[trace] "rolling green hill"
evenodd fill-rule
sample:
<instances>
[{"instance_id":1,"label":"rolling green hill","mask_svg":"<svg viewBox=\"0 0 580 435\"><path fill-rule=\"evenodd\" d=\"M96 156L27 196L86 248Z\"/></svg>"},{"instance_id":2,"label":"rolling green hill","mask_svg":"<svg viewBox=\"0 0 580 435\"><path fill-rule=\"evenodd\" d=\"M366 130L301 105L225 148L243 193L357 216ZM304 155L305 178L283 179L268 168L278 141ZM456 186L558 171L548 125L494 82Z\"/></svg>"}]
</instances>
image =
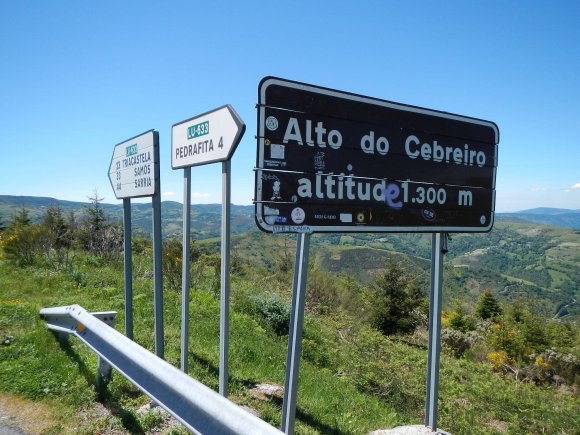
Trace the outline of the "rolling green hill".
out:
<instances>
[{"instance_id":1,"label":"rolling green hill","mask_svg":"<svg viewBox=\"0 0 580 435\"><path fill-rule=\"evenodd\" d=\"M448 245L449 251L444 260L444 301L447 309L459 304L470 309L483 291L490 290L504 301L522 300L533 304L538 312L546 317L580 319L580 231L542 225L499 222L489 234L454 234ZM316 266L340 276L350 275L365 283L382 270L390 257L402 261L427 295L429 290L431 243L431 236L423 234L334 234L312 236L310 259ZM233 236L233 255L244 259L251 264L275 270L278 264L285 259L292 267L295 248L295 237L286 235L271 235L254 232L249 232ZM219 251L219 237L198 242L214 253Z\"/></svg>"},{"instance_id":2,"label":"rolling green hill","mask_svg":"<svg viewBox=\"0 0 580 435\"><path fill-rule=\"evenodd\" d=\"M499 214L493 230L488 234L453 234L445 262L444 292L446 305L465 304L469 309L483 290L490 289L503 300L526 300L535 303L538 311L547 317L568 317L577 320L580 316L580 231L569 228L548 226L524 221L531 216L546 221L558 217L580 215L579 211L555 209L536 209L513 214ZM312 259L320 267L337 275L352 275L364 283L384 267L387 258L394 257L403 260L416 276L417 281L428 293L431 244L430 235L422 234L333 234L315 235L312 240ZM295 247L295 236L263 234L256 229L253 216L253 206L232 205L232 227L234 257L245 260L254 265L271 269L282 261L292 264ZM37 222L49 206L59 206L66 212L72 211L81 218L89 203L63 201L52 198L26 197L0 195L0 223L7 223L11 215L24 206ZM221 204L198 204L191 207L192 222L191 226L192 236L208 249L217 252L219 247ZM165 200L162 204L162 225L164 237L180 236L182 228L182 204ZM151 227L151 204L132 204L132 220L134 230L149 234ZM122 205L102 204L108 217L119 222L122 218Z\"/></svg>"}]
</instances>

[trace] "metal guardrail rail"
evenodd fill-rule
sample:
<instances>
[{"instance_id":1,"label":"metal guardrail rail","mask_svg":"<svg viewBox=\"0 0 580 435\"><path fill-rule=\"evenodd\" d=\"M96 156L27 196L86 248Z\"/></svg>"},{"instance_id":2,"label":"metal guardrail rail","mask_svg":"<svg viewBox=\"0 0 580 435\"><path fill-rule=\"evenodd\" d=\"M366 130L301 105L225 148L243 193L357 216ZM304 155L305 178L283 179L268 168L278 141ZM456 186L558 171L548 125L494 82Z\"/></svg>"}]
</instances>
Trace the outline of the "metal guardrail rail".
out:
<instances>
[{"instance_id":1,"label":"metal guardrail rail","mask_svg":"<svg viewBox=\"0 0 580 435\"><path fill-rule=\"evenodd\" d=\"M281 434L282 432L197 381L118 332L112 328L116 313L112 312L90 313L78 305L40 309L40 316L47 323L47 328L62 338L64 334L76 336L99 356L99 377L104 383L110 379L112 366L120 373L154 401L165 409L192 432L202 434Z\"/></svg>"}]
</instances>

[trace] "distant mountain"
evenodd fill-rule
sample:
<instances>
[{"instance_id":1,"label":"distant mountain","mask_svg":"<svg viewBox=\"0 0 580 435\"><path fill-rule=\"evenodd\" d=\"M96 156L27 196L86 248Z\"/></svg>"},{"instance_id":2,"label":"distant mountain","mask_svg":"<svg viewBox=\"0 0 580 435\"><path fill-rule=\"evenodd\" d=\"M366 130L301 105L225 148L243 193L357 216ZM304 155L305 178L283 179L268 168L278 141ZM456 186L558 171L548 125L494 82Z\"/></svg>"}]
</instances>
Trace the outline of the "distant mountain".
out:
<instances>
[{"instance_id":1,"label":"distant mountain","mask_svg":"<svg viewBox=\"0 0 580 435\"><path fill-rule=\"evenodd\" d=\"M576 210L543 207L510 213L500 213L496 214L496 221L524 222L535 223L541 224L569 228L576 229L580 229L580 210Z\"/></svg>"},{"instance_id":2,"label":"distant mountain","mask_svg":"<svg viewBox=\"0 0 580 435\"><path fill-rule=\"evenodd\" d=\"M517 212L517 213L529 215L529 214L536 215L557 215L573 213L580 213L580 210L576 210L557 208L541 207L530 209Z\"/></svg>"},{"instance_id":3,"label":"distant mountain","mask_svg":"<svg viewBox=\"0 0 580 435\"><path fill-rule=\"evenodd\" d=\"M7 224L15 213L23 207L27 209L33 222L40 222L47 208L58 206L66 213L74 212L76 216L82 219L91 203L59 200L54 198L42 197L20 196L0 195L0 227ZM191 232L194 238L201 239L219 237L221 230L221 204L196 204L191 206ZM162 213L162 230L164 238L182 234L182 220L183 208L182 204L174 201L163 201L161 205ZM231 205L231 228L232 234L236 234L256 230L253 217L254 206ZM132 227L134 231L150 234L152 230L152 207L150 203L131 203ZM103 210L109 219L119 221L123 219L123 209L122 205L102 203Z\"/></svg>"},{"instance_id":4,"label":"distant mountain","mask_svg":"<svg viewBox=\"0 0 580 435\"><path fill-rule=\"evenodd\" d=\"M69 201L46 197L0 195L0 226L7 223L15 212L22 207L28 208L33 221L39 221L47 208L51 206L58 206L66 212L72 211L79 215L83 214L90 203ZM574 229L580 229L580 210L541 207L532 209L509 213L496 213L496 222L534 223ZM196 204L191 206L192 216L192 233L198 238L219 237L221 213L221 204ZM181 234L182 228L182 204L174 201L162 201L162 224L164 237ZM235 234L256 229L253 216L254 206L232 205L232 232ZM132 208L133 228L142 231L147 234L151 232L151 205L146 203L133 203ZM102 203L103 208L109 219L122 220L122 205Z\"/></svg>"}]
</instances>

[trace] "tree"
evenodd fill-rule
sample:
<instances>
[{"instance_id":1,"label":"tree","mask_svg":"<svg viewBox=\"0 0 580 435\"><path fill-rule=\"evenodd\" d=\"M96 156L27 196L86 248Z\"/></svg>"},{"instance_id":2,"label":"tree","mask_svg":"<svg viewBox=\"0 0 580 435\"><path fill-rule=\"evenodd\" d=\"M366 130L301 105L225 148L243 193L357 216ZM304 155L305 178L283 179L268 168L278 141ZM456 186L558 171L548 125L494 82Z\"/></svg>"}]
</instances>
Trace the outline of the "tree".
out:
<instances>
[{"instance_id":1,"label":"tree","mask_svg":"<svg viewBox=\"0 0 580 435\"><path fill-rule=\"evenodd\" d=\"M92 202L86 209L87 216L85 221L82 223L78 232L78 237L82 248L96 255L105 260L111 260L119 258L122 251L123 239L123 233L122 229L119 225L108 222L101 204L103 198L99 198L96 190L93 196L88 198Z\"/></svg>"},{"instance_id":2,"label":"tree","mask_svg":"<svg viewBox=\"0 0 580 435\"><path fill-rule=\"evenodd\" d=\"M87 213L88 217L87 222L90 229L93 233L97 233L103 230L105 226L106 222L106 217L103 209L101 203L104 198L99 198L96 189L93 195L94 196L87 198L91 201L91 205L87 209Z\"/></svg>"},{"instance_id":3,"label":"tree","mask_svg":"<svg viewBox=\"0 0 580 435\"><path fill-rule=\"evenodd\" d=\"M466 313L465 309L461 306L457 306L455 310L451 312L449 323L449 327L453 329L461 332L466 333L475 329L476 325L474 319Z\"/></svg>"},{"instance_id":4,"label":"tree","mask_svg":"<svg viewBox=\"0 0 580 435\"><path fill-rule=\"evenodd\" d=\"M73 243L73 228L69 225L69 221L66 220L60 207L54 206L47 209L42 221L41 226L42 243L46 258L53 267L60 267L67 264L69 259L69 253Z\"/></svg>"},{"instance_id":5,"label":"tree","mask_svg":"<svg viewBox=\"0 0 580 435\"><path fill-rule=\"evenodd\" d=\"M372 324L386 335L397 333L408 333L413 332L419 322L420 317L418 313L423 298L421 290L412 280L409 276L405 275L401 263L388 260L385 270L372 281L370 298L373 306Z\"/></svg>"},{"instance_id":6,"label":"tree","mask_svg":"<svg viewBox=\"0 0 580 435\"><path fill-rule=\"evenodd\" d=\"M10 227L15 227L13 228L21 227L30 226L32 222L30 217L29 212L26 208L22 207L21 208L21 209L13 215L11 220Z\"/></svg>"},{"instance_id":7,"label":"tree","mask_svg":"<svg viewBox=\"0 0 580 435\"><path fill-rule=\"evenodd\" d=\"M486 320L492 320L498 317L503 313L500 306L493 294L490 290L486 290L480 297L476 307L475 314L480 318Z\"/></svg>"}]
</instances>

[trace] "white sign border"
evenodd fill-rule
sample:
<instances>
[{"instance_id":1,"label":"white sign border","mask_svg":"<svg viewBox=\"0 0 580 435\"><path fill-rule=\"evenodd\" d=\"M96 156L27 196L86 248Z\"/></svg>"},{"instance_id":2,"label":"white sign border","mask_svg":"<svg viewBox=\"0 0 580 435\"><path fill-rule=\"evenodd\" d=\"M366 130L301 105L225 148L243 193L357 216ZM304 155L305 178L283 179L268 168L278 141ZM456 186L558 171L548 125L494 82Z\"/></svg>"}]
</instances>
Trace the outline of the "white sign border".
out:
<instances>
[{"instance_id":1,"label":"white sign border","mask_svg":"<svg viewBox=\"0 0 580 435\"><path fill-rule=\"evenodd\" d=\"M122 141L114 145L113 152L109 166L108 177L115 196L118 200L133 198L141 198L152 197L159 194L160 177L159 174L159 134L154 128L130 138ZM117 147L140 138L148 134L152 134L153 148L152 164L153 166L153 174L152 179L154 184L153 193L143 194L145 195L125 196L117 196L116 190L112 179L111 178L111 169L115 154L115 150Z\"/></svg>"},{"instance_id":2,"label":"white sign border","mask_svg":"<svg viewBox=\"0 0 580 435\"><path fill-rule=\"evenodd\" d=\"M203 165L226 161L231 159L245 132L246 126L231 104L226 104L201 114L174 124L172 125L171 142L171 166L173 170ZM174 128L183 124L188 123L207 116L225 108L227 108L238 128L238 130L234 138L228 155L224 158L218 158L197 163L175 166L173 158L174 153L173 142L173 130Z\"/></svg>"},{"instance_id":3,"label":"white sign border","mask_svg":"<svg viewBox=\"0 0 580 435\"><path fill-rule=\"evenodd\" d=\"M263 78L259 84L258 147L255 190L255 220L257 225L261 230L271 233L276 232L274 226L267 223L263 214L263 203L258 202L258 198L262 198L262 180L259 174L264 165L265 109L266 103L266 91L269 86L276 85L363 103L399 110L481 125L492 128L495 134L495 147L499 142L499 127L493 122L461 115L392 102L341 91L280 78L268 76ZM483 233L491 231L495 220L496 186L496 177L497 169L493 172L492 189L492 210L488 226L475 227L426 226L414 227L362 226L323 226L309 225L309 232L318 233L363 233L367 232L384 233L434 233L438 232L459 233ZM289 224L287 233L300 233L301 226L296 226L295 232ZM495 153L494 167L497 167L498 153Z\"/></svg>"}]
</instances>

